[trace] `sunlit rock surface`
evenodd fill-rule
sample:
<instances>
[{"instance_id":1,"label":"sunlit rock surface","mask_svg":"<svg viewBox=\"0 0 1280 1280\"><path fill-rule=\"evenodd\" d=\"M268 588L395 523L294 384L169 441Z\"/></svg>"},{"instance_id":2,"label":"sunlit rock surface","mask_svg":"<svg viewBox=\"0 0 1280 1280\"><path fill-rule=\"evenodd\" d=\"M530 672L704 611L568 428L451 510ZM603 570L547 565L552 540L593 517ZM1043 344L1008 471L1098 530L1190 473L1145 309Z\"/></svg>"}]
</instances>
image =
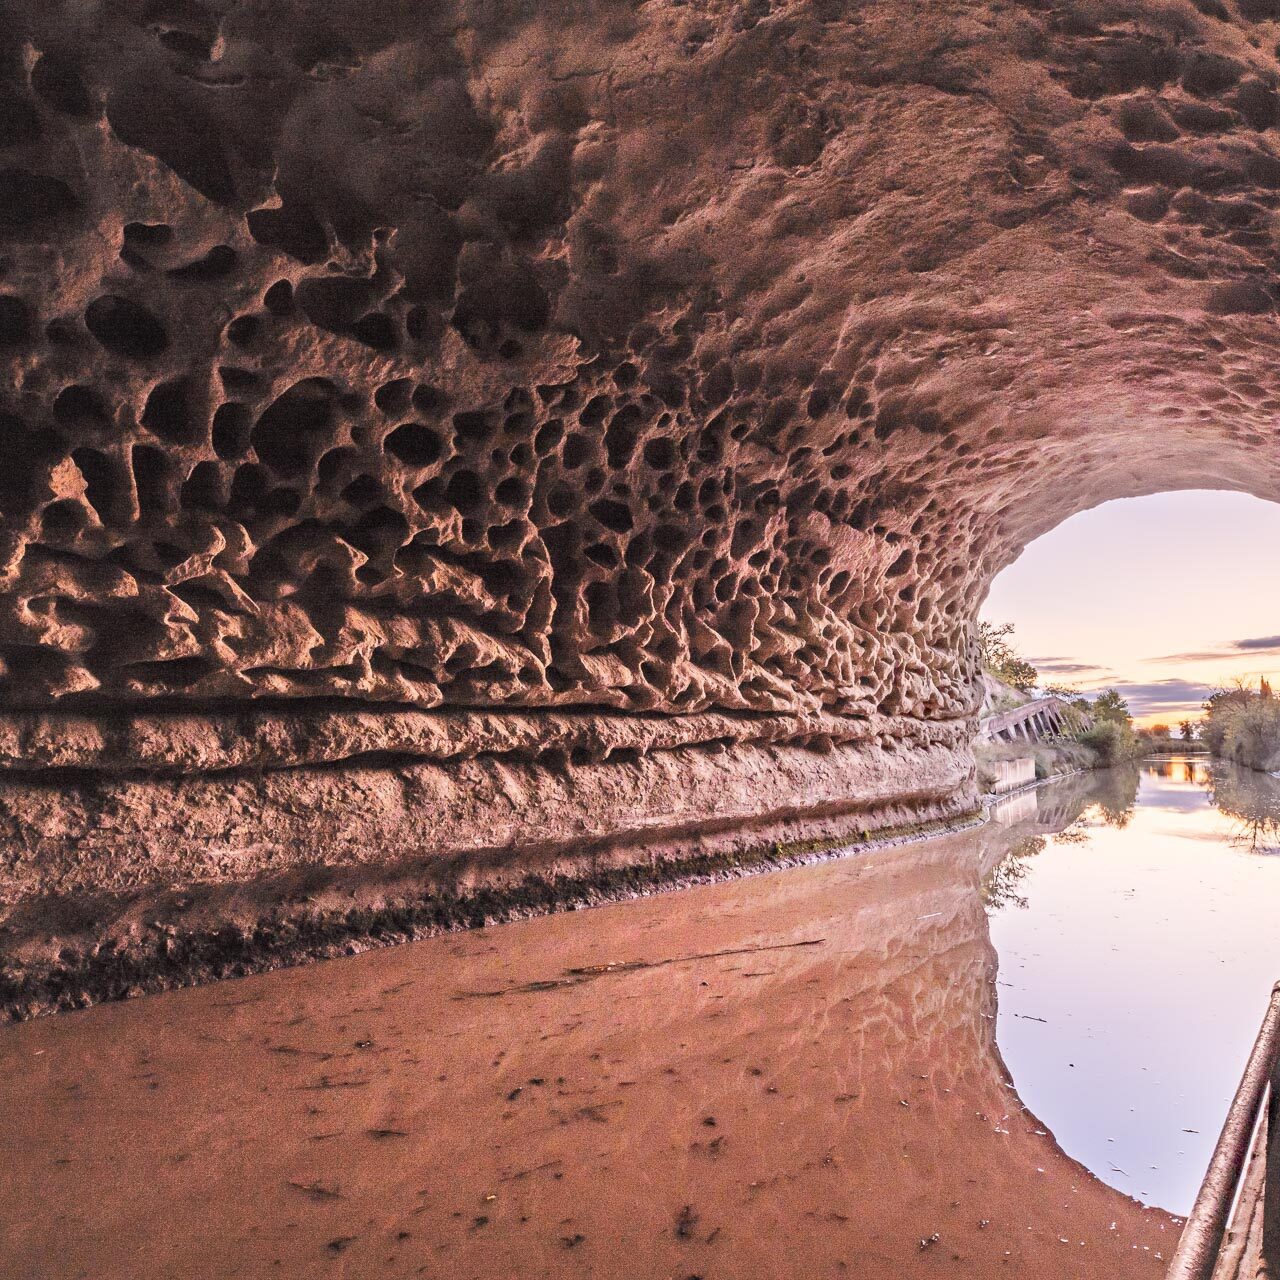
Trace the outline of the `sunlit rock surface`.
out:
<instances>
[{"instance_id":1,"label":"sunlit rock surface","mask_svg":"<svg viewBox=\"0 0 1280 1280\"><path fill-rule=\"evenodd\" d=\"M1280 189L1277 7L1265 0L993 6L767 0L728 4L202 4L187 0L68 7L16 0L5 9L0 139L0 757L8 984L72 982L83 961L171 946L149 923L160 905L274 875L295 877L283 916L315 914L306 874L389 905L380 876L418 877L456 854L503 866L596 842L679 847L749 813L777 830L807 813L854 830L970 808L974 666L969 624L988 581L1032 537L1098 500L1192 483L1278 495L1274 224ZM265 906L225 919L243 934Z\"/></svg>"}]
</instances>

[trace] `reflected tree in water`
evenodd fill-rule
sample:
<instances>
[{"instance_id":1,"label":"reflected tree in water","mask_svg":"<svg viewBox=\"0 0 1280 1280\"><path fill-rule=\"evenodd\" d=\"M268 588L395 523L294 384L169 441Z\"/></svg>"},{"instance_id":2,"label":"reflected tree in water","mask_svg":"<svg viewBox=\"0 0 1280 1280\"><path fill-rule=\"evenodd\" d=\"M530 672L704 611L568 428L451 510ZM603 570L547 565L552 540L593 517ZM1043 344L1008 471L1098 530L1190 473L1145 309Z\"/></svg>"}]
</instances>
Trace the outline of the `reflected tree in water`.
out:
<instances>
[{"instance_id":1,"label":"reflected tree in water","mask_svg":"<svg viewBox=\"0 0 1280 1280\"><path fill-rule=\"evenodd\" d=\"M1121 829L1127 827L1134 814L1141 772L1135 765L1110 768L1099 775L1099 785L1095 795L1096 817L1106 826Z\"/></svg>"},{"instance_id":2,"label":"reflected tree in water","mask_svg":"<svg viewBox=\"0 0 1280 1280\"><path fill-rule=\"evenodd\" d=\"M1004 857L983 879L981 891L984 907L993 912L1010 906L1025 910L1029 904L1027 898L1018 891L1018 887L1030 870L1029 859L1042 852L1046 845L1045 836L1036 835L1027 838L1014 845Z\"/></svg>"},{"instance_id":3,"label":"reflected tree in water","mask_svg":"<svg viewBox=\"0 0 1280 1280\"><path fill-rule=\"evenodd\" d=\"M1039 793L1036 820L1037 826L1051 828L1053 844L1083 844L1088 842L1090 829L1100 824L1123 829L1132 818L1137 798L1140 773L1136 766L1114 768L1064 779ZM983 880L981 893L985 907L992 912L1008 907L1026 909L1028 902L1019 887L1030 871L1030 859L1044 850L1049 837L1043 834L1028 835L1013 845Z\"/></svg>"},{"instance_id":4,"label":"reflected tree in water","mask_svg":"<svg viewBox=\"0 0 1280 1280\"><path fill-rule=\"evenodd\" d=\"M1207 756L1196 758L1180 758L1176 757L1160 760L1149 760L1144 762L1143 771L1149 775L1173 781L1203 786L1209 782L1209 762Z\"/></svg>"},{"instance_id":5,"label":"reflected tree in water","mask_svg":"<svg viewBox=\"0 0 1280 1280\"><path fill-rule=\"evenodd\" d=\"M1215 762L1205 782L1211 802L1234 823L1229 840L1236 847L1260 854L1280 854L1280 781L1267 774L1232 766L1223 762Z\"/></svg>"}]
</instances>

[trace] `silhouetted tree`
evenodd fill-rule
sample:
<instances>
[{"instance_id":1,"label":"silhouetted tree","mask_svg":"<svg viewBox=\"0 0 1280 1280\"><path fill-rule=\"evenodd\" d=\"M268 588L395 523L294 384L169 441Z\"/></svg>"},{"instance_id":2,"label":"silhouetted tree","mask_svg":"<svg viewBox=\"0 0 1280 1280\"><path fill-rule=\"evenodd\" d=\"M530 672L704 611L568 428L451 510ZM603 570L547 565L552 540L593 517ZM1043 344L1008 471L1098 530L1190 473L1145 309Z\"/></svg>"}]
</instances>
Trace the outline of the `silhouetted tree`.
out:
<instances>
[{"instance_id":1,"label":"silhouetted tree","mask_svg":"<svg viewBox=\"0 0 1280 1280\"><path fill-rule=\"evenodd\" d=\"M1011 641L1015 626L1010 623L998 625L981 620L978 637L981 663L984 669L999 680L1023 692L1030 690L1037 682L1038 672L1032 664L1016 652Z\"/></svg>"}]
</instances>

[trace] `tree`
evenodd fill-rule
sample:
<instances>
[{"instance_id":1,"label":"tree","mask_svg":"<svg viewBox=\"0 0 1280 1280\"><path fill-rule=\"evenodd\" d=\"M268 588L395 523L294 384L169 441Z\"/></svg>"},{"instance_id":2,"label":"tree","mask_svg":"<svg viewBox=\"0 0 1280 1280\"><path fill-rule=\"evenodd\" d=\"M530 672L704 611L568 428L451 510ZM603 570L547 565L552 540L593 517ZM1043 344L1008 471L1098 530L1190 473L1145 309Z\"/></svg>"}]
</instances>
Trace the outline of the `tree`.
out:
<instances>
[{"instance_id":1,"label":"tree","mask_svg":"<svg viewBox=\"0 0 1280 1280\"><path fill-rule=\"evenodd\" d=\"M1081 697L1080 691L1073 686L1055 683L1051 683L1041 686L1045 696L1054 697L1067 702L1073 702Z\"/></svg>"},{"instance_id":2,"label":"tree","mask_svg":"<svg viewBox=\"0 0 1280 1280\"><path fill-rule=\"evenodd\" d=\"M1099 693L1094 699L1090 708L1095 721L1115 723L1126 727L1132 722L1127 701L1113 688L1109 688Z\"/></svg>"},{"instance_id":3,"label":"tree","mask_svg":"<svg viewBox=\"0 0 1280 1280\"><path fill-rule=\"evenodd\" d=\"M1158 723L1151 726L1149 731L1151 736L1156 738L1167 739L1171 736L1171 728L1168 724Z\"/></svg>"},{"instance_id":4,"label":"tree","mask_svg":"<svg viewBox=\"0 0 1280 1280\"><path fill-rule=\"evenodd\" d=\"M1015 626L1010 623L996 625L982 620L979 624L979 647L981 664L986 671L998 679L1022 692L1028 692L1037 682L1038 672L1032 664L1016 652L1011 641Z\"/></svg>"},{"instance_id":5,"label":"tree","mask_svg":"<svg viewBox=\"0 0 1280 1280\"><path fill-rule=\"evenodd\" d=\"M1180 722L1180 731L1182 739L1187 742L1195 741L1197 727L1196 722L1189 720L1184 720Z\"/></svg>"},{"instance_id":6,"label":"tree","mask_svg":"<svg viewBox=\"0 0 1280 1280\"><path fill-rule=\"evenodd\" d=\"M1201 741L1214 755L1222 754L1228 729L1242 711L1246 709L1257 696L1243 678L1237 678L1230 687L1219 688L1210 693L1203 705L1205 714L1201 728Z\"/></svg>"},{"instance_id":7,"label":"tree","mask_svg":"<svg viewBox=\"0 0 1280 1280\"><path fill-rule=\"evenodd\" d=\"M1074 686L1053 683L1041 686L1045 696L1055 697L1077 711L1088 712L1091 704L1087 696Z\"/></svg>"},{"instance_id":8,"label":"tree","mask_svg":"<svg viewBox=\"0 0 1280 1280\"><path fill-rule=\"evenodd\" d=\"M1214 690L1204 703L1205 716L1201 724L1200 739L1209 751L1253 768L1269 772L1280 766L1280 703L1267 680L1262 678L1257 689L1251 689L1246 679L1237 678L1232 687Z\"/></svg>"}]
</instances>

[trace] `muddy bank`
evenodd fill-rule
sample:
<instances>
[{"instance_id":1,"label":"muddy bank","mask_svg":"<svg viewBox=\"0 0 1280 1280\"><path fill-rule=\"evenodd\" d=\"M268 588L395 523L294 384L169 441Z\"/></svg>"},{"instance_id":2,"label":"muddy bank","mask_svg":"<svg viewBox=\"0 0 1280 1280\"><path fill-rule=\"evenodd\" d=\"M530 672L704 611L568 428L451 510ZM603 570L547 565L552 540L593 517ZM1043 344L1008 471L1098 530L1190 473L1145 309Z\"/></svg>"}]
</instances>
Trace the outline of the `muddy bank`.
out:
<instances>
[{"instance_id":1,"label":"muddy bank","mask_svg":"<svg viewBox=\"0 0 1280 1280\"><path fill-rule=\"evenodd\" d=\"M781 746L725 748L713 755L682 748L558 769L489 755L443 764L410 760L178 779L0 778L0 1016L19 1017L342 954L438 932L611 898L756 865L785 865L795 850L866 841L869 835L954 821L976 808L969 757L937 744L921 751L837 745L825 752Z\"/></svg>"},{"instance_id":2,"label":"muddy bank","mask_svg":"<svg viewBox=\"0 0 1280 1280\"><path fill-rule=\"evenodd\" d=\"M1083 788L1014 822L843 860L452 936L333 962L46 1019L0 1031L0 1155L9 1173L0 1188L0 1272L15 1277L415 1276L759 1277L848 1275L883 1280L938 1274L1092 1278L1160 1275L1179 1228L1165 1213L1143 1209L1067 1158L1018 1100L994 1043L995 963L978 886L1013 841L1079 810Z\"/></svg>"}]
</instances>

